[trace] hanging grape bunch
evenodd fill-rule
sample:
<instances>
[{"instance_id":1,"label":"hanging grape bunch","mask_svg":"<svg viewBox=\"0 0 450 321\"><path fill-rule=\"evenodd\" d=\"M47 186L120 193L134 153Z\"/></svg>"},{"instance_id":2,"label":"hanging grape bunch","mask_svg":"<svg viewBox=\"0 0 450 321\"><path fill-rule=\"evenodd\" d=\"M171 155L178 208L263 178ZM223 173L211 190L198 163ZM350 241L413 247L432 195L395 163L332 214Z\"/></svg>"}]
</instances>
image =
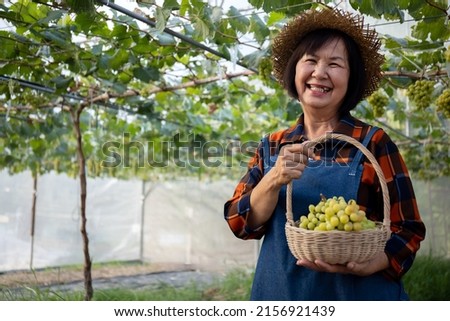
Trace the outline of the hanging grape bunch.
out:
<instances>
[{"instance_id":1,"label":"hanging grape bunch","mask_svg":"<svg viewBox=\"0 0 450 321\"><path fill-rule=\"evenodd\" d=\"M270 59L267 57L265 57L261 59L261 60L258 67L258 71L261 78L264 82L268 82L270 80L272 69L272 65Z\"/></svg>"},{"instance_id":2,"label":"hanging grape bunch","mask_svg":"<svg viewBox=\"0 0 450 321\"><path fill-rule=\"evenodd\" d=\"M412 101L418 110L423 110L427 108L431 104L432 100L432 95L434 88L434 82L429 80L418 80L409 86L407 90L407 94L408 98Z\"/></svg>"},{"instance_id":3,"label":"hanging grape bunch","mask_svg":"<svg viewBox=\"0 0 450 321\"><path fill-rule=\"evenodd\" d=\"M376 117L380 117L384 114L386 106L388 105L389 99L382 91L378 90L373 93L367 98L368 103L372 106L374 116Z\"/></svg>"},{"instance_id":4,"label":"hanging grape bunch","mask_svg":"<svg viewBox=\"0 0 450 321\"><path fill-rule=\"evenodd\" d=\"M73 12L78 13L87 13L94 14L95 12L95 0L66 0L67 5L68 5Z\"/></svg>"},{"instance_id":5,"label":"hanging grape bunch","mask_svg":"<svg viewBox=\"0 0 450 321\"><path fill-rule=\"evenodd\" d=\"M442 93L437 99L436 101L437 111L441 112L444 116L446 118L450 118L450 89L445 89Z\"/></svg>"}]
</instances>

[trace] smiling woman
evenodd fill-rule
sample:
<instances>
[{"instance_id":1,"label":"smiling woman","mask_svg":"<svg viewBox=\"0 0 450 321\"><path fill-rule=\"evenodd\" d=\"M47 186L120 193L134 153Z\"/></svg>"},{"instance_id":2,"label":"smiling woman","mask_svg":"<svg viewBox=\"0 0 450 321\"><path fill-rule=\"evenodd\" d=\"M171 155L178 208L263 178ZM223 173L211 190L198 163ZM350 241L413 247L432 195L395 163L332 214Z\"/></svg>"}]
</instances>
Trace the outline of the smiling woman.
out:
<instances>
[{"instance_id":1,"label":"smiling woman","mask_svg":"<svg viewBox=\"0 0 450 321\"><path fill-rule=\"evenodd\" d=\"M418 211L414 193L407 169L395 144L383 130L365 123L351 116L350 112L359 102L377 89L381 76L383 57L378 51L380 43L375 31L364 25L362 17L333 9L325 8L321 10L304 12L285 26L273 42L273 65L274 75L292 97L301 102L303 113L292 127L272 133L263 138L253 158L248 165L248 171L237 185L233 196L225 205L225 218L234 234L241 239L264 238L259 256L252 289L251 300L407 300L401 279L411 266L420 243L425 237L425 228ZM383 188L371 162L358 149L346 144L348 136L368 149L380 166L388 186L391 209L389 214L392 234L383 251L379 251L370 259L333 264L320 260L297 259L291 254L286 237L286 184L292 185L293 221L298 221L300 215L308 215L308 204L317 204L321 194L329 198L338 197L355 200L371 220L381 222L384 217ZM306 141L320 139L323 143L320 149L310 150ZM326 139L331 136L347 138L340 141ZM331 233L321 231L312 233Z\"/></svg>"}]
</instances>

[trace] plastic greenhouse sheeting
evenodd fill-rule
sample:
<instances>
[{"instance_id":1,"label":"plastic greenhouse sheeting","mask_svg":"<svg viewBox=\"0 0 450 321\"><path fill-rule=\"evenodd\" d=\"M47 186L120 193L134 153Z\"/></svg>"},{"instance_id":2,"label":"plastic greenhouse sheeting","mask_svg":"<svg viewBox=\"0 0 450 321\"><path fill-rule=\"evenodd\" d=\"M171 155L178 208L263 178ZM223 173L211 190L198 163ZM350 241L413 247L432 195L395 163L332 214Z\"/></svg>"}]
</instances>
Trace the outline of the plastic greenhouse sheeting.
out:
<instances>
[{"instance_id":1,"label":"plastic greenhouse sheeting","mask_svg":"<svg viewBox=\"0 0 450 321\"><path fill-rule=\"evenodd\" d=\"M185 180L142 184L140 180L96 179L88 179L87 192L87 228L90 254L93 262L142 260L148 262L168 262L200 265L204 267L223 268L229 266L253 266L259 246L258 241L241 241L232 234L223 218L223 204L231 196L236 182L224 181L207 182L195 180ZM79 181L63 175L49 174L38 177L35 228L34 238L31 237L31 212L33 192L33 183L31 173L27 172L11 176L3 170L0 175L0 272L4 271L51 267L84 263L83 248L80 230L79 197Z\"/></svg>"},{"instance_id":2,"label":"plastic greenhouse sheeting","mask_svg":"<svg viewBox=\"0 0 450 321\"><path fill-rule=\"evenodd\" d=\"M33 249L33 268L74 264L83 262L82 243L80 229L79 200L79 182L64 175L45 175L38 177L34 245L32 245L31 230L31 210L33 191L32 177L29 172L10 176L2 171L0 182L0 271L30 268L32 247ZM91 257L98 262L113 260L130 260L137 259L139 254L140 209L141 199L139 182L97 179L88 181L87 214L87 230L90 241Z\"/></svg>"}]
</instances>

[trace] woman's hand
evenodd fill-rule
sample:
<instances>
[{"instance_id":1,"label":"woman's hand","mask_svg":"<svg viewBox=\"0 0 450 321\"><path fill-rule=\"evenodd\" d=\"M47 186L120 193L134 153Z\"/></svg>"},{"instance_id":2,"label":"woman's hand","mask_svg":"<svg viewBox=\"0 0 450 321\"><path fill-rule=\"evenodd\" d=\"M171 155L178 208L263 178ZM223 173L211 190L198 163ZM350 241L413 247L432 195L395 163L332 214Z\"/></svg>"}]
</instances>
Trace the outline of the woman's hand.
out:
<instances>
[{"instance_id":1,"label":"woman's hand","mask_svg":"<svg viewBox=\"0 0 450 321\"><path fill-rule=\"evenodd\" d=\"M329 264L324 262L320 260L316 260L313 262L306 260L298 260L296 264L305 267L321 272L339 273L346 274L352 274L360 276L367 276L377 272L385 269L389 267L389 261L387 255L383 252L381 252L372 259L361 263L354 262L350 262L344 265L338 264Z\"/></svg>"},{"instance_id":2,"label":"woman's hand","mask_svg":"<svg viewBox=\"0 0 450 321\"><path fill-rule=\"evenodd\" d=\"M276 162L272 170L271 177L276 180L276 185L281 186L288 184L291 180L299 178L306 167L308 163L308 159L312 158L314 155L312 149L308 149L304 144L290 144L282 147Z\"/></svg>"},{"instance_id":3,"label":"woman's hand","mask_svg":"<svg viewBox=\"0 0 450 321\"><path fill-rule=\"evenodd\" d=\"M278 200L279 192L283 185L287 184L292 180L300 177L308 162L308 158L313 157L313 149L308 150L305 145L299 144L290 144L282 147L279 154L276 162L273 168L265 175L252 191L250 198L251 215L247 215L247 223L249 227L254 229L259 227L270 219Z\"/></svg>"}]
</instances>

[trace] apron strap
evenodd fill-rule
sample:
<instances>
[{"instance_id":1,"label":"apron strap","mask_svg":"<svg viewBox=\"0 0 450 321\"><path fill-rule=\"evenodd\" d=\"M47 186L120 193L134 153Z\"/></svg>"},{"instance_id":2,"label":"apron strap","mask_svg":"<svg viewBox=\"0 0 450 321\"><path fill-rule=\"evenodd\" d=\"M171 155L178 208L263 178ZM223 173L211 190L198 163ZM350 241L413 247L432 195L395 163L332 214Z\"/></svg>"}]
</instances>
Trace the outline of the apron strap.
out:
<instances>
[{"instance_id":1,"label":"apron strap","mask_svg":"<svg viewBox=\"0 0 450 321\"><path fill-rule=\"evenodd\" d=\"M352 162L349 174L350 175L354 176L361 161L363 155L362 151L358 149L358 150ZM363 146L364 144L364 147L367 147L371 139L375 133L379 128L380 127L374 126L373 126L367 134L364 139L362 143Z\"/></svg>"},{"instance_id":2,"label":"apron strap","mask_svg":"<svg viewBox=\"0 0 450 321\"><path fill-rule=\"evenodd\" d=\"M265 136L264 136L261 141L262 141L263 155L264 171L271 167L270 152L269 135Z\"/></svg>"}]
</instances>

